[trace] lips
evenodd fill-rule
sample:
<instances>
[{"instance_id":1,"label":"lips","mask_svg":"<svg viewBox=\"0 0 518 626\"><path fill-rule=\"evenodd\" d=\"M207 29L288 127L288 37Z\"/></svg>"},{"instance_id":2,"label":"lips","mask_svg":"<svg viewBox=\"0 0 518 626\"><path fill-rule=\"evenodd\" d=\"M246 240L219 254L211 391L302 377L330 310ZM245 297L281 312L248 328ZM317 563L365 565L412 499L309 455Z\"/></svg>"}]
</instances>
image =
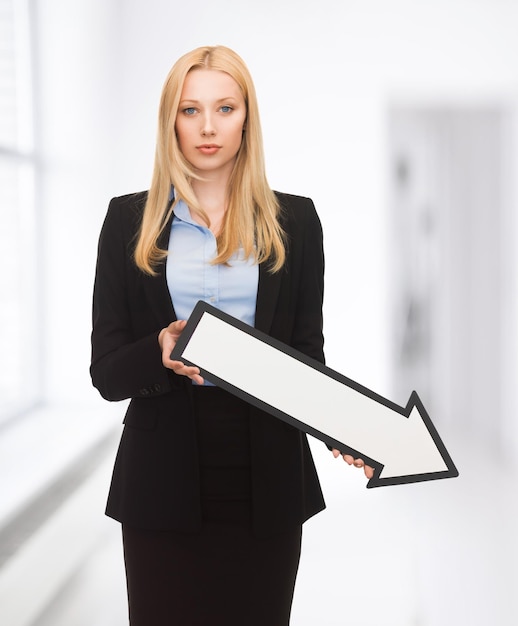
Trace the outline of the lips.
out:
<instances>
[{"instance_id":1,"label":"lips","mask_svg":"<svg viewBox=\"0 0 518 626\"><path fill-rule=\"evenodd\" d=\"M203 144L196 147L198 151L202 153L202 154L209 155L215 154L221 147L220 145L214 144Z\"/></svg>"}]
</instances>

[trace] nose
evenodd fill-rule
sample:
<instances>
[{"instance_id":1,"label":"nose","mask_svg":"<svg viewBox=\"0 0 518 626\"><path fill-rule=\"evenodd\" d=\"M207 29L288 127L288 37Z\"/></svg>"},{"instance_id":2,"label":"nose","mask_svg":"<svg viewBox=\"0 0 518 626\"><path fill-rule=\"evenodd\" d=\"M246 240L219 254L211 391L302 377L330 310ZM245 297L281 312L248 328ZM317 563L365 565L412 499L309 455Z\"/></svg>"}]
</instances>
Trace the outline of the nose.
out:
<instances>
[{"instance_id":1,"label":"nose","mask_svg":"<svg viewBox=\"0 0 518 626\"><path fill-rule=\"evenodd\" d=\"M202 136L213 136L217 133L213 123L212 116L207 113L203 116L202 121L201 132Z\"/></svg>"}]
</instances>

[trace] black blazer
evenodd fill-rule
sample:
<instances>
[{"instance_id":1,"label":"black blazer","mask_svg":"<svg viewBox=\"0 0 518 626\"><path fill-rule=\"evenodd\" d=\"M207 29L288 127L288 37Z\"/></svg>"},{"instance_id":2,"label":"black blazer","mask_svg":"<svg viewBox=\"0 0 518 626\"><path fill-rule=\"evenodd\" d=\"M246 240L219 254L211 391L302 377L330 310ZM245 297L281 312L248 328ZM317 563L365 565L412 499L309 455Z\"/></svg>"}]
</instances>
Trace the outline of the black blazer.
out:
<instances>
[{"instance_id":1,"label":"black blazer","mask_svg":"<svg viewBox=\"0 0 518 626\"><path fill-rule=\"evenodd\" d=\"M176 319L165 278L165 262L161 263L156 278L139 271L131 257L146 198L145 192L112 199L100 236L93 302L92 360L90 371L93 383L105 399L115 401L132 398L124 420L125 425L115 463L106 514L122 522L141 528L198 531L201 525L197 449L191 400L192 382L163 367L157 337L160 330ZM323 363L322 309L324 264L321 225L311 199L277 193L282 209L281 223L287 235L287 260L283 270L272 275L264 263L260 265L255 327ZM256 534L263 536L288 529L303 522L325 507L314 464L305 434L252 406L250 417L253 523ZM160 246L167 249L170 223L161 236Z\"/></svg>"}]
</instances>

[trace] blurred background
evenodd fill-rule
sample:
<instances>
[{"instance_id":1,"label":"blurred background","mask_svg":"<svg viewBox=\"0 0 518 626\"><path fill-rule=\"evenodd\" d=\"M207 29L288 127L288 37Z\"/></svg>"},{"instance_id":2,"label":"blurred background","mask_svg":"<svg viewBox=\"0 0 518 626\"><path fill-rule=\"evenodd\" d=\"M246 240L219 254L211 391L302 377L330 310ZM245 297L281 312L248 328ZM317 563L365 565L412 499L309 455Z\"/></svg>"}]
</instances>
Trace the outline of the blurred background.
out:
<instances>
[{"instance_id":1,"label":"blurred background","mask_svg":"<svg viewBox=\"0 0 518 626\"><path fill-rule=\"evenodd\" d=\"M230 45L245 59L255 80L261 109L269 178L272 188L313 197L324 227L326 254L325 326L327 365L403 406L413 389L417 390L461 474L458 479L366 490L364 477L331 456L320 442L311 442L329 508L306 524L304 548L292 614L292 626L446 626L513 625L518 623L516 505L518 315L517 219L518 0L277 0L180 3L162 0L0 0L0 495L0 624L7 626L118 626L127 623L123 564L118 525L102 515L125 404L104 403L91 386L88 371L91 296L98 236L110 197L148 188L151 175L159 95L168 69L181 54L200 45Z\"/></svg>"}]
</instances>

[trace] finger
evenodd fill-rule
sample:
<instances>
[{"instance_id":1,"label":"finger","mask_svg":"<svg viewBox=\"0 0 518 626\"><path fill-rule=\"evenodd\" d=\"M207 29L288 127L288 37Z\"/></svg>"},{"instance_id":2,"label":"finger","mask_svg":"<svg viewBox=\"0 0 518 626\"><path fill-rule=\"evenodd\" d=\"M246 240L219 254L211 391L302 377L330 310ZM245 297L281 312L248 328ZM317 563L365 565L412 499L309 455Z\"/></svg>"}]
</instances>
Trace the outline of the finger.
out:
<instances>
[{"instance_id":1,"label":"finger","mask_svg":"<svg viewBox=\"0 0 518 626\"><path fill-rule=\"evenodd\" d=\"M336 449L332 449L332 453L334 457L334 458L338 458L339 455L340 457L340 451Z\"/></svg>"},{"instance_id":2,"label":"finger","mask_svg":"<svg viewBox=\"0 0 518 626\"><path fill-rule=\"evenodd\" d=\"M374 468L370 467L372 466L365 465L364 467L364 471L365 475L369 480L373 477L374 473Z\"/></svg>"},{"instance_id":3,"label":"finger","mask_svg":"<svg viewBox=\"0 0 518 626\"><path fill-rule=\"evenodd\" d=\"M364 467L364 463L363 459L359 458L354 460L354 465L356 468L360 468Z\"/></svg>"},{"instance_id":4,"label":"finger","mask_svg":"<svg viewBox=\"0 0 518 626\"><path fill-rule=\"evenodd\" d=\"M345 454L343 456L344 461L349 465L352 465L354 461L354 459L351 455Z\"/></svg>"},{"instance_id":5,"label":"finger","mask_svg":"<svg viewBox=\"0 0 518 626\"><path fill-rule=\"evenodd\" d=\"M199 385L203 385L204 383L204 378L201 376L199 368L195 367L188 367L183 371L183 375L184 375L191 379Z\"/></svg>"},{"instance_id":6,"label":"finger","mask_svg":"<svg viewBox=\"0 0 518 626\"><path fill-rule=\"evenodd\" d=\"M168 325L168 330L173 331L182 330L185 326L187 322L186 320L175 320Z\"/></svg>"},{"instance_id":7,"label":"finger","mask_svg":"<svg viewBox=\"0 0 518 626\"><path fill-rule=\"evenodd\" d=\"M180 320L178 321L172 322L165 328L160 332L159 337L159 344L163 349L165 345L168 350L172 350L176 342L181 335L184 328L187 323L185 320Z\"/></svg>"},{"instance_id":8,"label":"finger","mask_svg":"<svg viewBox=\"0 0 518 626\"><path fill-rule=\"evenodd\" d=\"M176 360L172 360L166 356L165 361L167 363L167 367L168 367L177 373L179 373L180 370L186 366L183 362Z\"/></svg>"},{"instance_id":9,"label":"finger","mask_svg":"<svg viewBox=\"0 0 518 626\"><path fill-rule=\"evenodd\" d=\"M171 323L169 327L170 331L174 333L179 335L184 329L188 321L184 320L178 320L172 323Z\"/></svg>"},{"instance_id":10,"label":"finger","mask_svg":"<svg viewBox=\"0 0 518 626\"><path fill-rule=\"evenodd\" d=\"M174 360L166 359L164 363L168 368L173 370L175 374L182 375L189 377L198 376L200 375L200 371L198 367L194 366L186 366L183 362Z\"/></svg>"},{"instance_id":11,"label":"finger","mask_svg":"<svg viewBox=\"0 0 518 626\"><path fill-rule=\"evenodd\" d=\"M199 376L200 372L199 368L192 366L186 366L182 364L180 367L174 367L172 368L175 373L179 375L187 376L188 377Z\"/></svg>"}]
</instances>

